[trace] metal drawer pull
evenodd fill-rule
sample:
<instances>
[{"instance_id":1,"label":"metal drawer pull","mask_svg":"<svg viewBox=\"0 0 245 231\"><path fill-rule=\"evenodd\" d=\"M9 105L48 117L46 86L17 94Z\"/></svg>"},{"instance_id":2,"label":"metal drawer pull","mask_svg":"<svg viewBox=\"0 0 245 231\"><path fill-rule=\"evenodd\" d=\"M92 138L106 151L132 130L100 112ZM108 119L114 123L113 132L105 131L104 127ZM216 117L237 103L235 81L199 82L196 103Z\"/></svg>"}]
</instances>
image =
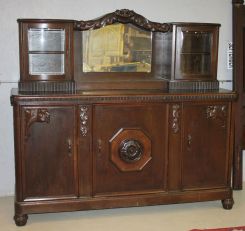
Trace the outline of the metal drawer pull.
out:
<instances>
[{"instance_id":1,"label":"metal drawer pull","mask_svg":"<svg viewBox=\"0 0 245 231\"><path fill-rule=\"evenodd\" d=\"M68 155L71 156L72 154L72 142L70 138L67 139L68 149Z\"/></svg>"}]
</instances>

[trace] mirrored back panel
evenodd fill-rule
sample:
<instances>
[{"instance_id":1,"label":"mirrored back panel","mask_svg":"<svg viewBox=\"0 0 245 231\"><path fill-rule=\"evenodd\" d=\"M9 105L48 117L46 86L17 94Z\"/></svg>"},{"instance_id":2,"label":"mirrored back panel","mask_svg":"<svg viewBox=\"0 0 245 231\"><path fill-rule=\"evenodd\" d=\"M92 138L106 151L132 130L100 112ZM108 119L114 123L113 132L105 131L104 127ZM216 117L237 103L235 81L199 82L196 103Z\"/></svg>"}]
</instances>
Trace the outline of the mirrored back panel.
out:
<instances>
[{"instance_id":1,"label":"mirrored back panel","mask_svg":"<svg viewBox=\"0 0 245 231\"><path fill-rule=\"evenodd\" d=\"M83 61L83 67L82 65L83 72L151 72L152 50L152 32L146 31L136 27L131 24L127 24L117 23L118 24L109 25L96 30L83 31L82 39L83 49L82 55Z\"/></svg>"}]
</instances>

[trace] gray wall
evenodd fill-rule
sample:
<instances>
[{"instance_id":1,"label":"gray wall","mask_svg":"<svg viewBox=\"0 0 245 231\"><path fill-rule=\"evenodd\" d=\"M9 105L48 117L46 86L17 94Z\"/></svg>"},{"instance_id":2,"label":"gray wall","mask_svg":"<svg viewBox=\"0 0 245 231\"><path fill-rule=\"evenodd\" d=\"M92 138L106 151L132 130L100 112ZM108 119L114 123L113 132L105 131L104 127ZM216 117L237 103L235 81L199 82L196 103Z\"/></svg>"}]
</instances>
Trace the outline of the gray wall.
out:
<instances>
[{"instance_id":1,"label":"gray wall","mask_svg":"<svg viewBox=\"0 0 245 231\"><path fill-rule=\"evenodd\" d=\"M210 22L223 24L220 31L219 59L218 68L218 78L221 80L231 80L231 71L226 69L226 56L227 44L231 39L231 13L232 9L231 0L134 0L75 0L0 0L0 6L1 10L0 19L0 109L0 129L1 133L0 140L0 196L14 194L14 149L12 117L12 110L9 99L11 88L16 87L19 77L18 42L18 28L16 18L48 18L81 19L85 20L92 19L112 11L125 8L131 9L153 21L166 22ZM226 83L221 86L226 88L230 88L232 84Z\"/></svg>"}]
</instances>

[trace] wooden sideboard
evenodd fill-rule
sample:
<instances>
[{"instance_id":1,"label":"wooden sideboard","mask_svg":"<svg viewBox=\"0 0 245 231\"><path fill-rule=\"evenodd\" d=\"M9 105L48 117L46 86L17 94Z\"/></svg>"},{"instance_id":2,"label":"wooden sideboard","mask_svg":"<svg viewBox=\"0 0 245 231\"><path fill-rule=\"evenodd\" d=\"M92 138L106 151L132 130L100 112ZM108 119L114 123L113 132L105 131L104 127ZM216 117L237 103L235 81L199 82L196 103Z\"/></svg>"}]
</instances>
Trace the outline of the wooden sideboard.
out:
<instances>
[{"instance_id":1,"label":"wooden sideboard","mask_svg":"<svg viewBox=\"0 0 245 231\"><path fill-rule=\"evenodd\" d=\"M194 92L156 91L86 92L71 94L20 94L16 88L12 93L11 102L14 108L15 142L16 172L16 186L15 221L18 226L25 225L27 220L27 214L34 213L54 212L150 205L189 202L215 200L221 200L224 208L231 209L233 204L231 181L233 142L233 110L232 106L236 95L228 91L198 91Z\"/></svg>"},{"instance_id":2,"label":"wooden sideboard","mask_svg":"<svg viewBox=\"0 0 245 231\"><path fill-rule=\"evenodd\" d=\"M13 106L14 118L16 181L15 221L18 226L26 225L28 214L35 213L56 212L176 203L216 200L221 200L224 209L231 209L233 205L232 188L234 125L234 103L237 95L234 91L220 90L217 78L218 44L220 23L163 23L153 22L131 10L121 9L93 20L84 21L57 19L19 19L20 69L19 88L12 91L11 102Z\"/></svg>"}]
</instances>

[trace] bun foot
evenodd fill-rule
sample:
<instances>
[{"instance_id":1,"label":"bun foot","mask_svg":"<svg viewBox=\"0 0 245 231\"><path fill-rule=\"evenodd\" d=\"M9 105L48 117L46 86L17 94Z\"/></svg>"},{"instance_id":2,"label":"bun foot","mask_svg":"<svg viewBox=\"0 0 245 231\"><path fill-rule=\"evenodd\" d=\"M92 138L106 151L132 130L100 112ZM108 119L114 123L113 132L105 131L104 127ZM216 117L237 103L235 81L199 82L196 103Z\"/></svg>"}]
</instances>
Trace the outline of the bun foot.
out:
<instances>
[{"instance_id":1,"label":"bun foot","mask_svg":"<svg viewBox=\"0 0 245 231\"><path fill-rule=\"evenodd\" d=\"M14 217L15 224L18 226L22 226L26 225L28 217L28 215L24 214L25 215L20 215L16 214Z\"/></svg>"},{"instance_id":2,"label":"bun foot","mask_svg":"<svg viewBox=\"0 0 245 231\"><path fill-rule=\"evenodd\" d=\"M222 204L224 209L228 210L232 209L234 202L233 198L230 198L222 200Z\"/></svg>"}]
</instances>

